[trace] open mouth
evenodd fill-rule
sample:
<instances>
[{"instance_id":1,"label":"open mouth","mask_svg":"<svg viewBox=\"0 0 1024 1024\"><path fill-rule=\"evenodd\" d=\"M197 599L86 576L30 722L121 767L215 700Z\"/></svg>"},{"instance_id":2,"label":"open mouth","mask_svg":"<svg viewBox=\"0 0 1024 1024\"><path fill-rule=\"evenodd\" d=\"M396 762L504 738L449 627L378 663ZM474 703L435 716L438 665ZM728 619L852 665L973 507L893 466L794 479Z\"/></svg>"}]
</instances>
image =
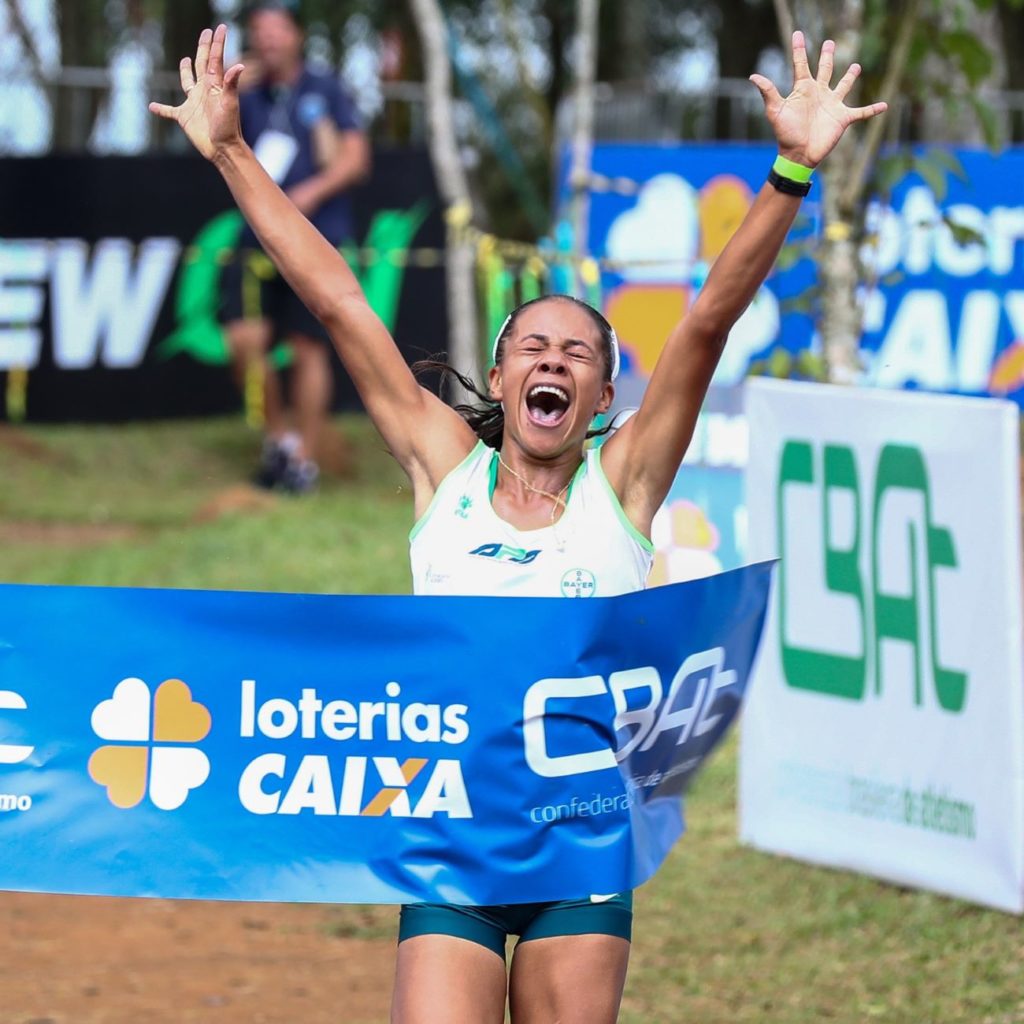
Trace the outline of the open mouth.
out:
<instances>
[{"instance_id":1,"label":"open mouth","mask_svg":"<svg viewBox=\"0 0 1024 1024\"><path fill-rule=\"evenodd\" d=\"M531 388L527 394L526 401L527 412L531 421L538 425L546 427L557 426L565 417L570 407L570 399L568 393L560 387L548 384L538 384Z\"/></svg>"}]
</instances>

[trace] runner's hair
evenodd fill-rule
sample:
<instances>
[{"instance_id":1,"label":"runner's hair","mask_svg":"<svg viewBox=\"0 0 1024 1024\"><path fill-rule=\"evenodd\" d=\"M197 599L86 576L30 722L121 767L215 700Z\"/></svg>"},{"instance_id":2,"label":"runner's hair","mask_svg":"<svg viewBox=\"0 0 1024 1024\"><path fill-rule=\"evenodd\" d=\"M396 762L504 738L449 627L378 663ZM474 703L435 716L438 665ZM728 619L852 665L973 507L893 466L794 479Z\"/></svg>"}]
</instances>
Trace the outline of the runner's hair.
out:
<instances>
[{"instance_id":1,"label":"runner's hair","mask_svg":"<svg viewBox=\"0 0 1024 1024\"><path fill-rule=\"evenodd\" d=\"M417 377L434 372L440 373L443 384L454 379L470 394L479 399L479 403L464 402L455 404L454 408L468 423L480 439L493 448L500 449L503 441L504 415L501 403L482 391L472 380L459 371L442 357L438 356L418 361L412 365L412 371ZM573 303L587 312L600 332L604 362L604 381L611 381L613 330L604 316L590 305L573 296L557 294L533 298L517 307L506 320L497 339L495 363L500 364L506 342L522 312L535 304L556 299ZM601 429L587 431L587 439L605 434L613 427L610 423Z\"/></svg>"}]
</instances>

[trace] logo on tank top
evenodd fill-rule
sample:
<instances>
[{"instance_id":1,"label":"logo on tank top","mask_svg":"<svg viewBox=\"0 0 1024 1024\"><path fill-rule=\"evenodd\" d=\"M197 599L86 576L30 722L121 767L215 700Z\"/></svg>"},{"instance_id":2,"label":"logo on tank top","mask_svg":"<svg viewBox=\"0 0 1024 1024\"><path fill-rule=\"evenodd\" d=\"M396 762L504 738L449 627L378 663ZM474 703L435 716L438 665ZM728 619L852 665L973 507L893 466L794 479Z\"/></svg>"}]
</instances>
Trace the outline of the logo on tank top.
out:
<instances>
[{"instance_id":1,"label":"logo on tank top","mask_svg":"<svg viewBox=\"0 0 1024 1024\"><path fill-rule=\"evenodd\" d=\"M575 598L580 597L594 597L596 586L596 579L593 573L585 569L570 569L563 576L561 582L561 591L563 596Z\"/></svg>"},{"instance_id":2,"label":"logo on tank top","mask_svg":"<svg viewBox=\"0 0 1024 1024\"><path fill-rule=\"evenodd\" d=\"M469 511L473 504L472 499L469 495L463 494L459 500L455 510L455 515L464 519L469 519Z\"/></svg>"},{"instance_id":3,"label":"logo on tank top","mask_svg":"<svg viewBox=\"0 0 1024 1024\"><path fill-rule=\"evenodd\" d=\"M542 549L529 550L500 543L486 543L468 552L471 555L488 558L500 562L521 565L527 565L531 563L542 553Z\"/></svg>"}]
</instances>

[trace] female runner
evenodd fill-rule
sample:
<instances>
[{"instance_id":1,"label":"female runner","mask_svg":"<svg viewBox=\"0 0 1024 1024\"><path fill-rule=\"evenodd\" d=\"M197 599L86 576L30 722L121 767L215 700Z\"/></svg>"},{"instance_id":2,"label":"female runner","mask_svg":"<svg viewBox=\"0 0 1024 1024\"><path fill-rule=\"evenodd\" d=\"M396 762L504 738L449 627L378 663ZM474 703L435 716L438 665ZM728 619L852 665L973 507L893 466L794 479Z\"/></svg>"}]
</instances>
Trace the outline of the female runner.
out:
<instances>
[{"instance_id":1,"label":"female runner","mask_svg":"<svg viewBox=\"0 0 1024 1024\"><path fill-rule=\"evenodd\" d=\"M197 149L219 168L239 207L283 276L329 331L370 417L412 482L417 522L410 541L416 593L555 595L615 594L643 588L650 563L649 529L681 462L728 332L767 277L796 214L809 172L829 153L851 123L883 112L885 103L850 109L843 102L860 72L855 63L832 89L834 43L823 43L816 77L811 76L802 33L793 35L794 88L786 99L763 77L754 74L781 156L745 219L716 262L695 302L667 340L639 409L600 449L583 453L590 421L611 405L619 352L614 333L599 312L572 298L555 296L531 302L513 312L496 339L488 415L465 418L419 385L341 256L307 221L263 170L239 134L237 91L243 65L223 68L224 25L201 34L194 63L184 57L179 68L186 98L179 107L151 103L152 112L177 122ZM625 981L632 911L630 893L553 903L471 908L424 904L403 908L391 1020L404 1024L502 1023L508 995L513 1022L614 1022ZM507 976L505 938L520 935ZM480 426L486 445L468 421Z\"/></svg>"}]
</instances>

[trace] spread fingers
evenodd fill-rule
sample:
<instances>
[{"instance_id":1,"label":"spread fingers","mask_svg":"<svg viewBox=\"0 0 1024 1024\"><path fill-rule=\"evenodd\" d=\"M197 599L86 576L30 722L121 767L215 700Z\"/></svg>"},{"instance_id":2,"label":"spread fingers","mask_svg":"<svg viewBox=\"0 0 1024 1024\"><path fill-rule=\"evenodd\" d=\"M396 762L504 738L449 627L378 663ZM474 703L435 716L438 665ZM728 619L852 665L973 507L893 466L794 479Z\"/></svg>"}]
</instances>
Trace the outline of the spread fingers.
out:
<instances>
[{"instance_id":1,"label":"spread fingers","mask_svg":"<svg viewBox=\"0 0 1024 1024\"><path fill-rule=\"evenodd\" d=\"M195 74L197 80L206 74L213 34L210 29L205 29L201 32L198 43L195 60Z\"/></svg>"},{"instance_id":2,"label":"spread fingers","mask_svg":"<svg viewBox=\"0 0 1024 1024\"><path fill-rule=\"evenodd\" d=\"M189 57L185 57L180 61L179 68L180 80L183 91L187 95L195 84L195 79L192 69L192 62Z\"/></svg>"}]
</instances>

